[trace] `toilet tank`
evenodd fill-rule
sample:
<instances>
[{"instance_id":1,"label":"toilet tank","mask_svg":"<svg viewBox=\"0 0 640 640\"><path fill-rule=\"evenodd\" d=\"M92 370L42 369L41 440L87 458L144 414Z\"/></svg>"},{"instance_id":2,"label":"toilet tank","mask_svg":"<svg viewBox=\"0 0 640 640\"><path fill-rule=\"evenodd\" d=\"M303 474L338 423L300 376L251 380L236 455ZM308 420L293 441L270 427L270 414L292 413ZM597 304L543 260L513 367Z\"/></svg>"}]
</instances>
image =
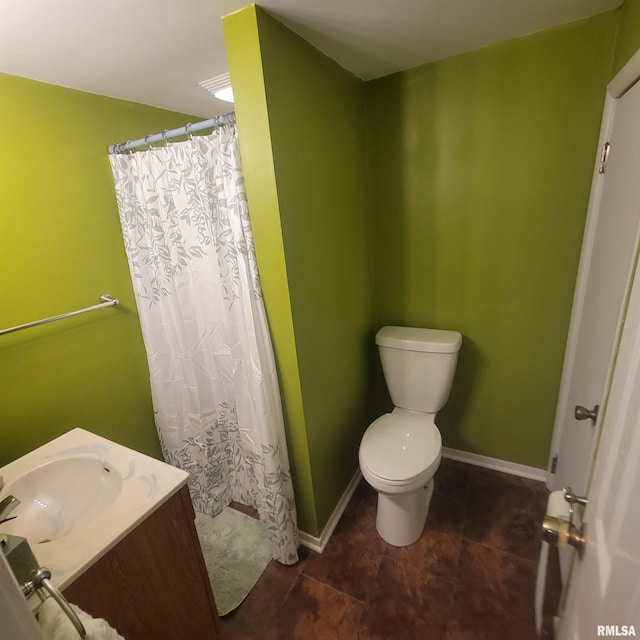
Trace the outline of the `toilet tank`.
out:
<instances>
[{"instance_id":1,"label":"toilet tank","mask_svg":"<svg viewBox=\"0 0 640 640\"><path fill-rule=\"evenodd\" d=\"M437 413L447 401L454 375L462 337L459 332L453 331L391 326L381 328L376 335L376 342L378 346L386 384L395 407L426 413Z\"/></svg>"}]
</instances>

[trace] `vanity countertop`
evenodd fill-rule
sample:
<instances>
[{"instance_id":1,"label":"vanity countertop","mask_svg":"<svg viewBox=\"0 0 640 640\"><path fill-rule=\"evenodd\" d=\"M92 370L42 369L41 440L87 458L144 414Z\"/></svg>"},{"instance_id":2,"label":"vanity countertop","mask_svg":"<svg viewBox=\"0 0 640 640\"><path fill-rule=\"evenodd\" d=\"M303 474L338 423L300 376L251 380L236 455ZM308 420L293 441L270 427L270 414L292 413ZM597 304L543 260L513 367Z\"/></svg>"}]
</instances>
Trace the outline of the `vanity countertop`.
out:
<instances>
[{"instance_id":1,"label":"vanity countertop","mask_svg":"<svg viewBox=\"0 0 640 640\"><path fill-rule=\"evenodd\" d=\"M153 458L118 444L80 428L75 428L1 468L0 473L4 480L4 487L0 492L0 500L11 492L11 484L26 473L55 461L72 458L90 459L103 462L119 474L122 480L121 489L112 504L79 529L63 537L46 542L29 540L31 548L40 565L49 568L52 573L52 581L60 590L64 589L112 548L145 519L186 484L189 476L186 472ZM20 535L20 505L12 514L17 518L0 526L0 532ZM76 479L82 483L82 476Z\"/></svg>"}]
</instances>

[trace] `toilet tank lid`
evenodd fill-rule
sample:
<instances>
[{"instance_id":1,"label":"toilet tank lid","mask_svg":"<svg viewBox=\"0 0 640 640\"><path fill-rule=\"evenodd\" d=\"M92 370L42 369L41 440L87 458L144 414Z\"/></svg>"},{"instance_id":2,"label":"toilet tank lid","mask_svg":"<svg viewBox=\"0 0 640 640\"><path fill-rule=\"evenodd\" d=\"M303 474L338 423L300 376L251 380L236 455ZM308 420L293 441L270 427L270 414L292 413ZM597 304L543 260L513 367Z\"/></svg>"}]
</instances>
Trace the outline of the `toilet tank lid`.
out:
<instances>
[{"instance_id":1,"label":"toilet tank lid","mask_svg":"<svg viewBox=\"0 0 640 640\"><path fill-rule=\"evenodd\" d=\"M376 336L376 344L379 346L404 350L437 353L454 353L460 349L462 338L461 334L457 331L391 326L385 326L379 330Z\"/></svg>"}]
</instances>

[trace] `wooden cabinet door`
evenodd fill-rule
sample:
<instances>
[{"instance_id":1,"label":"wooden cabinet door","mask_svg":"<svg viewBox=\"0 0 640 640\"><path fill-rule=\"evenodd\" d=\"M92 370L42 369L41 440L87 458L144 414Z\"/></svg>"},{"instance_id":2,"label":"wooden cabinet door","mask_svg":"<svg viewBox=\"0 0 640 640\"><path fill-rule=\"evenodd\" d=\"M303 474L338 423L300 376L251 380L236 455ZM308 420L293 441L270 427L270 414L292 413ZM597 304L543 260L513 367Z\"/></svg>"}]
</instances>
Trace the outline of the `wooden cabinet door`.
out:
<instances>
[{"instance_id":1,"label":"wooden cabinet door","mask_svg":"<svg viewBox=\"0 0 640 640\"><path fill-rule=\"evenodd\" d=\"M194 522L194 511L186 485L64 591L67 599L95 617L103 618L127 640L183 640L187 638L218 638L218 619L215 603Z\"/></svg>"}]
</instances>

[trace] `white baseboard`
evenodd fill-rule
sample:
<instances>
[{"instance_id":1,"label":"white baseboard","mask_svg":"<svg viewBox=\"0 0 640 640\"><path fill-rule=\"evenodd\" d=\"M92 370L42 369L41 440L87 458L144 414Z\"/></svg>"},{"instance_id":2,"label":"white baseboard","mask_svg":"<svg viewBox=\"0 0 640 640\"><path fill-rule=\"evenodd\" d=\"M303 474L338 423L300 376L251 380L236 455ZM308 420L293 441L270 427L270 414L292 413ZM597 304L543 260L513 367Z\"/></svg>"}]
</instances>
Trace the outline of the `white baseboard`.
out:
<instances>
[{"instance_id":1,"label":"white baseboard","mask_svg":"<svg viewBox=\"0 0 640 640\"><path fill-rule=\"evenodd\" d=\"M546 469L540 469L485 456L443 447L442 452L442 457L526 478L542 482L547 482L547 473ZM319 537L314 536L299 530L299 538L300 544L318 553L322 553L362 477L360 470L358 469L345 490Z\"/></svg>"},{"instance_id":2,"label":"white baseboard","mask_svg":"<svg viewBox=\"0 0 640 640\"><path fill-rule=\"evenodd\" d=\"M547 482L547 472L546 470L510 462L454 449L442 447L442 457L482 467L507 473L513 475L531 479L542 482Z\"/></svg>"},{"instance_id":3,"label":"white baseboard","mask_svg":"<svg viewBox=\"0 0 640 640\"><path fill-rule=\"evenodd\" d=\"M351 498L362 477L359 468L351 480L331 515L319 538L299 530L299 538L300 544L319 553L322 553Z\"/></svg>"}]
</instances>

